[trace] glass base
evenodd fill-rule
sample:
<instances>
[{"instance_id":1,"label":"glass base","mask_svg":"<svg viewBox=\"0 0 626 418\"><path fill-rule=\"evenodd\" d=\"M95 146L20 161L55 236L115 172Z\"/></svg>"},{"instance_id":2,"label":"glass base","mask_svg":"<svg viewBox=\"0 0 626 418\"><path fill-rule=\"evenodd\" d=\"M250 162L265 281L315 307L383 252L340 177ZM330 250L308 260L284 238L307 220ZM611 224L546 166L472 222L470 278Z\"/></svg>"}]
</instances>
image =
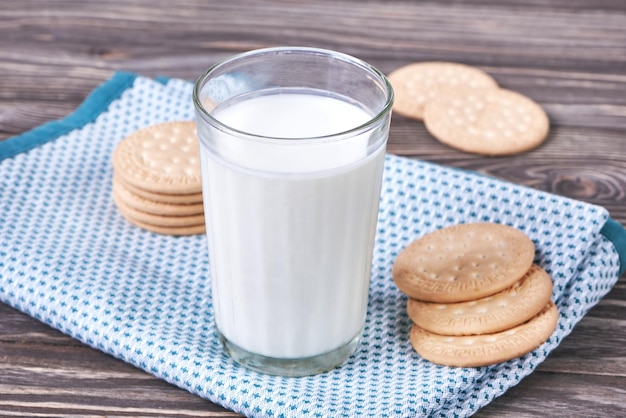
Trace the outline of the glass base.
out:
<instances>
[{"instance_id":1,"label":"glass base","mask_svg":"<svg viewBox=\"0 0 626 418\"><path fill-rule=\"evenodd\" d=\"M355 351L361 336L361 332L346 344L332 351L320 355L303 358L279 358L269 357L249 352L231 342L218 331L219 338L225 350L233 360L247 368L261 373L289 377L308 376L328 371L342 364Z\"/></svg>"}]
</instances>

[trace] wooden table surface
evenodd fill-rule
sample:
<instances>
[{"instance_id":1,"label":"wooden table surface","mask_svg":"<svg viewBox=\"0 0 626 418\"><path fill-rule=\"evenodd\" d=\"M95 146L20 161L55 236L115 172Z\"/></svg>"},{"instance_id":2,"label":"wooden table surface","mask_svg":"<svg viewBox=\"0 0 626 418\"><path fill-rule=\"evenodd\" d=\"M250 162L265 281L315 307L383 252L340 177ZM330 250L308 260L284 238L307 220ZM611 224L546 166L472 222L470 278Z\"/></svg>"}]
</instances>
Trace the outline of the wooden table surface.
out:
<instances>
[{"instance_id":1,"label":"wooden table surface","mask_svg":"<svg viewBox=\"0 0 626 418\"><path fill-rule=\"evenodd\" d=\"M226 1L196 0L176 1L120 0L102 1L2 0L0 7L0 140L72 112L91 90L117 70L131 71L148 76L173 76L192 80L214 62L247 49L284 45L298 45L331 48L360 57L387 73L410 62L437 60L454 61L478 66L493 75L502 86L524 93L543 105L552 121L547 143L529 153L505 158L486 158L456 151L437 142L424 129L421 123L394 115L388 152L486 173L520 184L604 206L616 220L626 225L626 3L622 0L435 1L388 0ZM123 416L236 416L225 410L68 337L0 303L0 414L19 416L100 415ZM479 412L480 416L626 416L626 277L622 277L612 291L582 320L573 332L532 375Z\"/></svg>"}]
</instances>

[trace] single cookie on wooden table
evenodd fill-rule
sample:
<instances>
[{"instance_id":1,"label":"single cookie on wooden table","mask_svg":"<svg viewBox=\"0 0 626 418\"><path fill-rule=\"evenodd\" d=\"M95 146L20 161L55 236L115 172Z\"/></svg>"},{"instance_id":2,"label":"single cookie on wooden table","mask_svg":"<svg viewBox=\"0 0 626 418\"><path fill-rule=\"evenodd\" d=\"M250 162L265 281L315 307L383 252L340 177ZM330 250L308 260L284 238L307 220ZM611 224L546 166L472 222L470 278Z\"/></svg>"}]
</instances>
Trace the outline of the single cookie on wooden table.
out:
<instances>
[{"instance_id":1,"label":"single cookie on wooden table","mask_svg":"<svg viewBox=\"0 0 626 418\"><path fill-rule=\"evenodd\" d=\"M534 101L520 93L503 89L459 89L455 91L449 91L430 100L424 107L424 122L428 131L439 141L457 149L468 152L491 156L509 155L527 151L538 146L546 139L549 129L549 120L544 110Z\"/></svg>"},{"instance_id":2,"label":"single cookie on wooden table","mask_svg":"<svg viewBox=\"0 0 626 418\"><path fill-rule=\"evenodd\" d=\"M558 322L558 311L556 305L550 301L538 314L526 322L513 328L495 333L469 336L451 336L432 333L414 324L410 332L410 342L418 354L425 359L437 364L456 367L476 367L494 364L515 358L528 353L538 347L548 339L553 332Z\"/></svg>"},{"instance_id":3,"label":"single cookie on wooden table","mask_svg":"<svg viewBox=\"0 0 626 418\"><path fill-rule=\"evenodd\" d=\"M462 64L450 62L438 62L422 62L406 65L395 70L388 75L388 79L394 89L395 100L393 110L401 115L422 121L424 114L424 107L427 102L440 95L457 89L486 88L498 89L498 84L489 74L477 68Z\"/></svg>"},{"instance_id":4,"label":"single cookie on wooden table","mask_svg":"<svg viewBox=\"0 0 626 418\"><path fill-rule=\"evenodd\" d=\"M468 301L492 295L505 289L521 279L531 267L534 257L534 245L528 236L518 229L501 224L484 222L480 223L460 224L436 230L412 242L397 257L392 268L392 276L398 288L409 297L424 301L447 303Z\"/></svg>"},{"instance_id":5,"label":"single cookie on wooden table","mask_svg":"<svg viewBox=\"0 0 626 418\"><path fill-rule=\"evenodd\" d=\"M549 275L540 266L533 264L526 274L516 283L502 291L486 297L464 302L452 303L440 303L426 302L409 298L407 305L407 311L413 323L425 330L433 333L447 335L462 335L487 334L502 331L513 327L525 322L539 313L549 302L552 294L553 284Z\"/></svg>"}]
</instances>

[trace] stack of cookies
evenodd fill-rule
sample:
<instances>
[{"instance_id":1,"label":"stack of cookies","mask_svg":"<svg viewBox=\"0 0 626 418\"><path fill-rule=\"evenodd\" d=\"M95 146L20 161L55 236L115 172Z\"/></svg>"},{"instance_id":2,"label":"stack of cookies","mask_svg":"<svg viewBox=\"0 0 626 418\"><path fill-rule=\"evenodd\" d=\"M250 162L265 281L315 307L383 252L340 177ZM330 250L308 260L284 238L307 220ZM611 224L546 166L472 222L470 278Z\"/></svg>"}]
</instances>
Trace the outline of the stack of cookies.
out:
<instances>
[{"instance_id":1,"label":"stack of cookies","mask_svg":"<svg viewBox=\"0 0 626 418\"><path fill-rule=\"evenodd\" d=\"M113 153L113 199L121 214L132 224L152 232L170 235L188 235L204 233L205 229L199 156L199 148L194 121L176 121L152 125L134 132L120 142Z\"/></svg>"},{"instance_id":2,"label":"stack of cookies","mask_svg":"<svg viewBox=\"0 0 626 418\"><path fill-rule=\"evenodd\" d=\"M528 353L544 342L554 331L558 317L557 308L551 300L552 280L542 268L534 263L534 244L522 231L508 226L492 223L458 224L435 231L411 243L397 256L392 271L394 280L399 289L409 297L407 311L413 323L409 338L415 350L424 358L437 364L461 367L474 367L498 363Z\"/></svg>"},{"instance_id":3,"label":"stack of cookies","mask_svg":"<svg viewBox=\"0 0 626 418\"><path fill-rule=\"evenodd\" d=\"M423 120L428 131L441 142L463 151L492 156L514 154L529 150L541 144L547 136L549 128L549 120L544 110L534 101L520 93L499 88L497 82L488 74L480 69L458 63L442 62L423 62L408 65L400 68L388 75L395 92L394 112L418 120Z\"/></svg>"}]
</instances>

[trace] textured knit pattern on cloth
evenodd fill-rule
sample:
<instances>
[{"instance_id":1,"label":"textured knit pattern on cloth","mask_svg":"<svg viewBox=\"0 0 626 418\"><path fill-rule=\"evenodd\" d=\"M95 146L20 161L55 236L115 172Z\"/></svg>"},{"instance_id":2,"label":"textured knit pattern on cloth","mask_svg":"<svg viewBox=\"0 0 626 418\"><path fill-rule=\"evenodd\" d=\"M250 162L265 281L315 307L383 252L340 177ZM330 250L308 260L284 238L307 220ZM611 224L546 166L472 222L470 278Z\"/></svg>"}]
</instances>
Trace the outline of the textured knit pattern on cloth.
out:
<instances>
[{"instance_id":1,"label":"textured knit pattern on cloth","mask_svg":"<svg viewBox=\"0 0 626 418\"><path fill-rule=\"evenodd\" d=\"M181 80L154 80L120 72L96 90L69 120L49 124L0 145L0 300L97 349L115 356L175 385L250 417L349 417L469 416L532 372L618 280L620 267L618 250L601 232L609 216L603 208L548 194L472 173L390 155L386 159L366 327L356 353L341 367L321 375L299 378L284 378L259 374L236 365L222 352L213 323L208 259L205 236L175 237L158 235L133 227L118 212L111 197L111 155L116 144L129 133L150 124L170 120L192 119L191 83ZM492 366L475 368L442 367L421 359L411 348L408 336L410 321L406 313L406 299L392 283L391 266L398 253L415 238L450 224L486 221L509 224L527 233L537 246L535 261L550 273L554 281L553 299L561 313L557 328L548 341L526 356ZM27 151L26 140L34 141L38 146Z\"/></svg>"}]
</instances>

